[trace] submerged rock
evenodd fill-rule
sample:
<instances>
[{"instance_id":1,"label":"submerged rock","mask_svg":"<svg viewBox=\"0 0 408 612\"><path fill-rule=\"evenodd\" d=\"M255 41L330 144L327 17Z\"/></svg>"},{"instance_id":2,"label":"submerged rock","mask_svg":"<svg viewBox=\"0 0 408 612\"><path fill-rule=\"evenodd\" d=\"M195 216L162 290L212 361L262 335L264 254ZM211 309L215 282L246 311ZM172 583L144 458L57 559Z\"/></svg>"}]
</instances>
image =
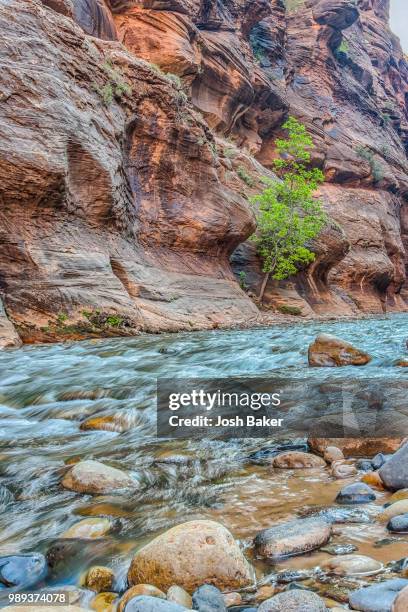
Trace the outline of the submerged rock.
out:
<instances>
[{"instance_id":1,"label":"submerged rock","mask_svg":"<svg viewBox=\"0 0 408 612\"><path fill-rule=\"evenodd\" d=\"M327 609L323 599L316 594L310 591L299 589L280 593L262 603L258 608L258 612L327 612Z\"/></svg>"},{"instance_id":2,"label":"submerged rock","mask_svg":"<svg viewBox=\"0 0 408 612\"><path fill-rule=\"evenodd\" d=\"M34 585L43 579L48 573L46 558L41 553L28 553L26 554L12 555L0 557L0 583L7 587L27 588Z\"/></svg>"},{"instance_id":3,"label":"submerged rock","mask_svg":"<svg viewBox=\"0 0 408 612\"><path fill-rule=\"evenodd\" d=\"M380 468L379 473L384 485L389 489L396 490L408 488L408 443L406 443Z\"/></svg>"},{"instance_id":4,"label":"submerged rock","mask_svg":"<svg viewBox=\"0 0 408 612\"><path fill-rule=\"evenodd\" d=\"M192 599L193 607L192 605L193 610L197 610L200 612L226 612L227 608L225 604L224 599L219 589L214 586L209 584L205 584L200 587L193 593Z\"/></svg>"},{"instance_id":5,"label":"submerged rock","mask_svg":"<svg viewBox=\"0 0 408 612\"><path fill-rule=\"evenodd\" d=\"M352 544L332 544L322 547L320 550L329 554L334 555L348 555L352 553L357 550L356 546Z\"/></svg>"},{"instance_id":6,"label":"submerged rock","mask_svg":"<svg viewBox=\"0 0 408 612\"><path fill-rule=\"evenodd\" d=\"M382 522L386 522L395 517L408 513L408 499L403 499L405 500L400 500L393 503L388 506L377 516L377 520Z\"/></svg>"},{"instance_id":7,"label":"submerged rock","mask_svg":"<svg viewBox=\"0 0 408 612\"><path fill-rule=\"evenodd\" d=\"M404 579L392 579L381 583L359 589L350 594L349 601L352 609L364 612L390 612L392 607L393 603L401 590L408 585L408 580Z\"/></svg>"},{"instance_id":8,"label":"submerged rock","mask_svg":"<svg viewBox=\"0 0 408 612\"><path fill-rule=\"evenodd\" d=\"M310 453L295 451L287 451L289 452L282 453L276 456L273 461L273 466L277 468L281 468L298 469L326 467L326 462L319 457Z\"/></svg>"},{"instance_id":9,"label":"submerged rock","mask_svg":"<svg viewBox=\"0 0 408 612\"><path fill-rule=\"evenodd\" d=\"M342 488L336 497L336 502L340 504L363 504L368 503L375 500L376 496L374 492L367 484L363 483L353 483Z\"/></svg>"},{"instance_id":10,"label":"submerged rock","mask_svg":"<svg viewBox=\"0 0 408 612\"><path fill-rule=\"evenodd\" d=\"M93 460L85 460L76 464L67 472L62 481L62 485L66 488L80 493L97 494L103 494L126 488L134 487L136 483L130 476L123 471Z\"/></svg>"},{"instance_id":11,"label":"submerged rock","mask_svg":"<svg viewBox=\"0 0 408 612\"><path fill-rule=\"evenodd\" d=\"M327 572L342 576L367 575L371 575L377 573L383 569L383 565L379 562L367 556L351 554L330 559L321 563L321 568Z\"/></svg>"},{"instance_id":12,"label":"submerged rock","mask_svg":"<svg viewBox=\"0 0 408 612\"><path fill-rule=\"evenodd\" d=\"M99 593L112 590L114 579L114 572L110 568L102 566L92 566L88 571L85 580L85 586Z\"/></svg>"},{"instance_id":13,"label":"submerged rock","mask_svg":"<svg viewBox=\"0 0 408 612\"><path fill-rule=\"evenodd\" d=\"M91 600L90 604L90 608L96 612L116 612L117 606L116 607L118 597L119 597L117 593L111 592L100 592Z\"/></svg>"},{"instance_id":14,"label":"submerged rock","mask_svg":"<svg viewBox=\"0 0 408 612\"><path fill-rule=\"evenodd\" d=\"M252 570L230 532L222 525L216 522L208 520L198 520L184 523L176 526L157 537L137 552L131 563L128 574L129 584L133 585L142 582L153 583L159 588L166 590L176 584L191 592L205 583L210 583L223 590L233 590L252 584Z\"/></svg>"},{"instance_id":15,"label":"submerged rock","mask_svg":"<svg viewBox=\"0 0 408 612\"><path fill-rule=\"evenodd\" d=\"M319 518L306 518L285 522L264 530L257 534L254 540L254 544L257 554L264 558L272 560L278 559L282 557L302 554L318 548L327 542L331 533L331 526L329 522Z\"/></svg>"},{"instance_id":16,"label":"submerged rock","mask_svg":"<svg viewBox=\"0 0 408 612\"><path fill-rule=\"evenodd\" d=\"M309 365L313 367L334 367L351 365L358 366L365 365L371 361L371 357L348 342L329 334L319 334L313 343L309 346L308 355Z\"/></svg>"},{"instance_id":17,"label":"submerged rock","mask_svg":"<svg viewBox=\"0 0 408 612\"><path fill-rule=\"evenodd\" d=\"M65 532L60 536L61 538L84 539L91 539L103 537L110 531L112 525L108 518L95 518L83 519L79 522L73 525Z\"/></svg>"}]
</instances>

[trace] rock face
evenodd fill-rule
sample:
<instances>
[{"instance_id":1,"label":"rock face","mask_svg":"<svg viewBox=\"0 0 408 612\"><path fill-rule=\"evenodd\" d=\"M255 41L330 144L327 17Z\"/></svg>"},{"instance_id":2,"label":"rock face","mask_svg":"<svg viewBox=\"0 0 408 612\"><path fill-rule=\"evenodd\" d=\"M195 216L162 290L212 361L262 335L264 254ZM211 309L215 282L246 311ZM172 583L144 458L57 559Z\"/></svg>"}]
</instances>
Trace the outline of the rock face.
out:
<instances>
[{"instance_id":1,"label":"rock face","mask_svg":"<svg viewBox=\"0 0 408 612\"><path fill-rule=\"evenodd\" d=\"M270 172L280 125L290 112L308 126L316 145L312 160L325 172L326 182L320 191L333 220L315 243L316 262L286 282L270 281L264 299L275 306L295 305L302 314L376 312L407 309L405 278L406 249L408 245L407 182L407 64L399 44L388 28L387 0L315 0L292 3L238 0L172 2L107 0L12 0L0 6L0 26L6 38L0 107L0 178L2 207L0 219L0 294L10 323L0 323L0 336L31 342L164 330L199 329L251 322L259 311L235 280L229 261L232 252L234 271L246 271L248 288L256 291L261 281L260 263L246 239L255 227L247 197L261 188L260 177ZM13 49L18 47L25 59L23 71Z\"/></svg>"},{"instance_id":2,"label":"rock face","mask_svg":"<svg viewBox=\"0 0 408 612\"><path fill-rule=\"evenodd\" d=\"M386 438L309 438L308 443L311 449L316 452L323 454L328 447L334 446L339 447L346 457L372 457L378 453L392 453L399 449L403 438L394 439ZM371 470L371 462L370 467Z\"/></svg>"},{"instance_id":3,"label":"rock face","mask_svg":"<svg viewBox=\"0 0 408 612\"><path fill-rule=\"evenodd\" d=\"M177 525L156 538L137 552L133 559L128 572L128 581L131 586L140 583L150 583L163 590L167 590L174 584L180 586L190 593L205 583L212 584L222 590L232 590L249 585L252 581L252 573L249 565L229 531L221 525L213 521L198 520Z\"/></svg>"},{"instance_id":4,"label":"rock face","mask_svg":"<svg viewBox=\"0 0 408 612\"><path fill-rule=\"evenodd\" d=\"M254 546L257 554L262 557L269 560L274 560L289 556L302 554L318 548L327 542L331 533L331 525L323 519L317 518L309 518L285 522L264 530L257 534L254 540Z\"/></svg>"},{"instance_id":5,"label":"rock face","mask_svg":"<svg viewBox=\"0 0 408 612\"><path fill-rule=\"evenodd\" d=\"M309 365L315 367L335 367L351 365L356 366L360 366L365 365L371 361L371 357L362 351L356 348L351 344L341 339L329 334L319 334L313 343L309 346L308 355Z\"/></svg>"}]
</instances>

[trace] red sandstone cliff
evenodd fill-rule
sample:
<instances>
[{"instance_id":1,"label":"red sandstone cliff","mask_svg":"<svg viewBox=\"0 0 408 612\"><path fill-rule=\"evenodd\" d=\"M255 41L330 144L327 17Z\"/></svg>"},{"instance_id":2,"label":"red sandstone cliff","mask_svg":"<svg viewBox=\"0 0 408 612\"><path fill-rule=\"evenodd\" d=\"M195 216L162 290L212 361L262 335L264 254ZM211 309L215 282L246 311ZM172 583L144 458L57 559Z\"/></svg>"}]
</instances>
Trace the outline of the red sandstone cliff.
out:
<instances>
[{"instance_id":1,"label":"red sandstone cliff","mask_svg":"<svg viewBox=\"0 0 408 612\"><path fill-rule=\"evenodd\" d=\"M388 0L286 0L241 0L0 0L0 25L3 41L0 106L0 294L4 308L0 310L0 335L12 344L18 341L15 330L24 341L165 330L196 329L247 322L258 317L257 307L239 286L230 268L246 271L246 281L255 292L260 280L260 266L251 246L244 242L254 229L254 219L246 198L260 188L260 178L269 171L280 126L289 112L307 124L315 142L314 162L324 169L327 181L321 191L332 222L316 244L317 260L308 270L282 284L270 283L265 297L271 305L297 305L304 314L376 312L407 309L405 279L408 220L407 210L408 68L397 40L388 28Z\"/></svg>"}]
</instances>

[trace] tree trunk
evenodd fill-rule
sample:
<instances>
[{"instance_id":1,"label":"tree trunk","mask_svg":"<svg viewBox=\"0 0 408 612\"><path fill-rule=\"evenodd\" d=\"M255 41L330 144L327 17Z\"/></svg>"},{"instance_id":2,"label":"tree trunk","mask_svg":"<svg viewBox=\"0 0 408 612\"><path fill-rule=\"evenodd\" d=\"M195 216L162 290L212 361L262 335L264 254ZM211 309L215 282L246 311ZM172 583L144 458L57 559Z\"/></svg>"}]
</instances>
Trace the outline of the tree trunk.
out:
<instances>
[{"instance_id":1,"label":"tree trunk","mask_svg":"<svg viewBox=\"0 0 408 612\"><path fill-rule=\"evenodd\" d=\"M264 276L260 290L260 292L258 298L261 305L262 305L263 301L263 299L266 287L270 276L270 272L266 272Z\"/></svg>"}]
</instances>

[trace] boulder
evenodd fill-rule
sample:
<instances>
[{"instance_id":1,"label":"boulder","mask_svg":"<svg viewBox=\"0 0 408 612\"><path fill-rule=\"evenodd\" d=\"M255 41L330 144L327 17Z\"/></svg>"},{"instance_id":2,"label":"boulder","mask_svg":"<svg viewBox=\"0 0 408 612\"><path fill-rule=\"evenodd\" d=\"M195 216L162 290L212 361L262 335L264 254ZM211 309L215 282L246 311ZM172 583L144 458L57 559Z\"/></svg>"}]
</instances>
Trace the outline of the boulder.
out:
<instances>
[{"instance_id":1,"label":"boulder","mask_svg":"<svg viewBox=\"0 0 408 612\"><path fill-rule=\"evenodd\" d=\"M384 490L384 486L380 476L378 472L374 471L376 472L369 472L363 475L361 479L361 481L380 490Z\"/></svg>"},{"instance_id":2,"label":"boulder","mask_svg":"<svg viewBox=\"0 0 408 612\"><path fill-rule=\"evenodd\" d=\"M31 587L41 581L47 574L48 570L46 558L41 553L30 553L26 554L11 555L0 557L0 582L6 585L20 589Z\"/></svg>"},{"instance_id":3,"label":"boulder","mask_svg":"<svg viewBox=\"0 0 408 612\"><path fill-rule=\"evenodd\" d=\"M367 484L363 483L353 483L342 488L337 495L335 501L340 504L363 504L368 503L375 500L376 496L374 492Z\"/></svg>"},{"instance_id":4,"label":"boulder","mask_svg":"<svg viewBox=\"0 0 408 612\"><path fill-rule=\"evenodd\" d=\"M408 488L408 444L404 444L400 449L396 451L392 457L379 469L379 474L385 486L391 490L396 490Z\"/></svg>"},{"instance_id":5,"label":"boulder","mask_svg":"<svg viewBox=\"0 0 408 612\"><path fill-rule=\"evenodd\" d=\"M227 612L227 608L223 596L218 588L210 584L206 584L199 587L193 594L192 599L193 607L192 605L193 610L197 610L200 612Z\"/></svg>"},{"instance_id":6,"label":"boulder","mask_svg":"<svg viewBox=\"0 0 408 612\"><path fill-rule=\"evenodd\" d=\"M408 586L408 580L404 579L392 579L377 584L359 589L351 593L349 597L349 603L352 609L364 612L390 612L393 604L399 593L403 588Z\"/></svg>"},{"instance_id":7,"label":"boulder","mask_svg":"<svg viewBox=\"0 0 408 612\"><path fill-rule=\"evenodd\" d=\"M318 548L324 544L329 540L331 532L331 527L330 523L322 519L313 517L311 518L299 519L279 524L258 533L254 540L254 544L257 554L264 558L271 560L275 560L283 557L302 554Z\"/></svg>"},{"instance_id":8,"label":"boulder","mask_svg":"<svg viewBox=\"0 0 408 612\"><path fill-rule=\"evenodd\" d=\"M397 597L394 601L392 609L392 612L406 612L408 609L408 586L407 586L400 591Z\"/></svg>"},{"instance_id":9,"label":"boulder","mask_svg":"<svg viewBox=\"0 0 408 612\"><path fill-rule=\"evenodd\" d=\"M320 567L325 571L336 575L345 576L372 575L377 573L383 569L383 565L376 560L366 556L350 554L329 559L321 563Z\"/></svg>"},{"instance_id":10,"label":"boulder","mask_svg":"<svg viewBox=\"0 0 408 612\"><path fill-rule=\"evenodd\" d=\"M91 539L103 537L109 532L112 526L108 518L97 518L95 517L82 520L72 526L60 536L61 538L74 539Z\"/></svg>"},{"instance_id":11,"label":"boulder","mask_svg":"<svg viewBox=\"0 0 408 612\"><path fill-rule=\"evenodd\" d=\"M334 462L335 461L340 461L344 459L344 455L342 450L339 448L335 446L327 446L324 451L323 453L323 457L326 462L330 464Z\"/></svg>"},{"instance_id":12,"label":"boulder","mask_svg":"<svg viewBox=\"0 0 408 612\"><path fill-rule=\"evenodd\" d=\"M337 337L327 334L319 334L313 343L309 346L308 355L309 365L313 367L335 367L352 365L357 366L365 365L371 361L371 357L364 352L356 348L351 344Z\"/></svg>"},{"instance_id":13,"label":"boulder","mask_svg":"<svg viewBox=\"0 0 408 612\"><path fill-rule=\"evenodd\" d=\"M166 599L165 593L156 587L152 585L148 584L139 584L132 587L125 592L121 598L118 607L118 612L122 612L126 609L126 605L130 600L140 596L144 596L153 597L161 599ZM178 602L174 602L180 605L185 605Z\"/></svg>"},{"instance_id":14,"label":"boulder","mask_svg":"<svg viewBox=\"0 0 408 612\"><path fill-rule=\"evenodd\" d=\"M344 461L333 461L331 468L331 473L334 478L338 479L342 479L349 478L357 474L357 470L355 466L347 463Z\"/></svg>"},{"instance_id":15,"label":"boulder","mask_svg":"<svg viewBox=\"0 0 408 612\"><path fill-rule=\"evenodd\" d=\"M85 460L76 464L67 472L62 481L62 485L66 488L73 491L90 494L103 494L110 493L117 490L134 487L136 483L130 476L123 471L93 460Z\"/></svg>"},{"instance_id":16,"label":"boulder","mask_svg":"<svg viewBox=\"0 0 408 612\"><path fill-rule=\"evenodd\" d=\"M141 582L154 583L158 588L166 590L175 584L181 586L190 593L203 584L210 583L223 590L233 590L252 584L252 570L230 532L223 526L216 522L208 520L197 520L187 522L176 526L157 537L137 552L134 557L129 568L128 577L129 584L133 585Z\"/></svg>"},{"instance_id":17,"label":"boulder","mask_svg":"<svg viewBox=\"0 0 408 612\"><path fill-rule=\"evenodd\" d=\"M321 458L310 453L295 451L287 451L289 452L282 453L276 456L273 460L273 466L277 468L301 469L308 468L313 468L326 467L326 462Z\"/></svg>"},{"instance_id":18,"label":"boulder","mask_svg":"<svg viewBox=\"0 0 408 612\"><path fill-rule=\"evenodd\" d=\"M114 580L114 572L110 568L102 566L92 566L88 571L85 580L85 586L99 593L106 591L111 591L113 586Z\"/></svg>"},{"instance_id":19,"label":"boulder","mask_svg":"<svg viewBox=\"0 0 408 612\"><path fill-rule=\"evenodd\" d=\"M229 608L233 606L240 606L242 603L242 597L239 593L235 592L231 592L223 595L224 602L226 607Z\"/></svg>"},{"instance_id":20,"label":"boulder","mask_svg":"<svg viewBox=\"0 0 408 612\"><path fill-rule=\"evenodd\" d=\"M186 612L187 609L173 602L149 596L138 596L129 600L124 609L125 612Z\"/></svg>"},{"instance_id":21,"label":"boulder","mask_svg":"<svg viewBox=\"0 0 408 612\"><path fill-rule=\"evenodd\" d=\"M403 438L309 438L308 443L311 449L319 454L323 454L328 447L335 446L342 450L345 457L374 457L378 452L389 453L394 453L401 445Z\"/></svg>"},{"instance_id":22,"label":"boulder","mask_svg":"<svg viewBox=\"0 0 408 612\"><path fill-rule=\"evenodd\" d=\"M258 612L327 612L327 609L323 599L313 592L299 589L300 590L292 590L280 593L262 603L258 608Z\"/></svg>"}]
</instances>

